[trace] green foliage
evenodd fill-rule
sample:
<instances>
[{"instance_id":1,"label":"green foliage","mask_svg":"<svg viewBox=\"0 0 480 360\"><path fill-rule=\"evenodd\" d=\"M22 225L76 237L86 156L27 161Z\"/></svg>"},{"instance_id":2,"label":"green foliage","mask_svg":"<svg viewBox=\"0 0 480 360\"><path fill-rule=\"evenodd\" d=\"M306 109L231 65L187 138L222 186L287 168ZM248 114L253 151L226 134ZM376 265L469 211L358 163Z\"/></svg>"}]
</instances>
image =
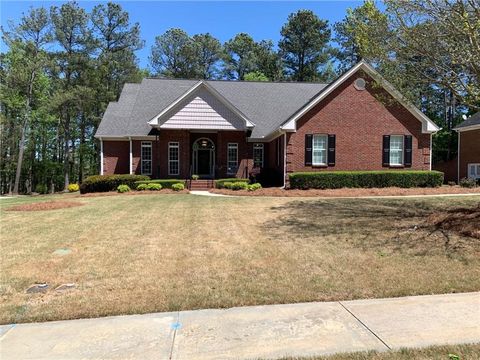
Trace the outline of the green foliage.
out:
<instances>
[{"instance_id":1,"label":"green foliage","mask_svg":"<svg viewBox=\"0 0 480 360\"><path fill-rule=\"evenodd\" d=\"M215 180L215 188L219 189L224 188L227 183L238 182L244 182L248 184L249 183L249 179L235 178L227 178L225 179L219 179Z\"/></svg>"},{"instance_id":2,"label":"green foliage","mask_svg":"<svg viewBox=\"0 0 480 360\"><path fill-rule=\"evenodd\" d=\"M235 182L225 182L223 186L224 186L224 188L231 190L247 190L249 186L248 183L248 182L241 181L237 181Z\"/></svg>"},{"instance_id":3,"label":"green foliage","mask_svg":"<svg viewBox=\"0 0 480 360\"><path fill-rule=\"evenodd\" d=\"M162 189L162 185L158 183L151 183L147 184L147 185L146 189L152 191L158 191Z\"/></svg>"},{"instance_id":4,"label":"green foliage","mask_svg":"<svg viewBox=\"0 0 480 360\"><path fill-rule=\"evenodd\" d=\"M195 174L191 176L192 180L198 180L199 179L199 175L195 175Z\"/></svg>"},{"instance_id":5,"label":"green foliage","mask_svg":"<svg viewBox=\"0 0 480 360\"><path fill-rule=\"evenodd\" d=\"M261 189L262 187L260 183L256 183L252 184L249 184L247 188L248 191L255 191Z\"/></svg>"},{"instance_id":6,"label":"green foliage","mask_svg":"<svg viewBox=\"0 0 480 360\"><path fill-rule=\"evenodd\" d=\"M328 21L322 20L311 10L300 10L295 13L289 15L287 23L282 27L281 32L282 38L279 43L279 47L286 67L286 72L288 76L297 81L308 81L317 80L319 67L327 62L329 50L328 45L330 38L331 32L328 25Z\"/></svg>"},{"instance_id":7,"label":"green foliage","mask_svg":"<svg viewBox=\"0 0 480 360\"><path fill-rule=\"evenodd\" d=\"M185 185L182 183L176 183L172 185L171 188L174 191L181 191L185 189Z\"/></svg>"},{"instance_id":8,"label":"green foliage","mask_svg":"<svg viewBox=\"0 0 480 360\"><path fill-rule=\"evenodd\" d=\"M464 178L460 180L459 184L461 187L468 188L473 188L477 186L477 182L475 179L471 178Z\"/></svg>"},{"instance_id":9,"label":"green foliage","mask_svg":"<svg viewBox=\"0 0 480 360\"><path fill-rule=\"evenodd\" d=\"M82 194L94 192L105 192L112 191L116 190L119 185L127 185L132 188L134 188L138 181L148 182L149 177L144 175L135 175L126 174L122 175L97 175L91 176L86 178L80 186L80 191Z\"/></svg>"},{"instance_id":10,"label":"green foliage","mask_svg":"<svg viewBox=\"0 0 480 360\"><path fill-rule=\"evenodd\" d=\"M117 191L120 193L123 193L131 191L130 187L128 185L122 184L117 187Z\"/></svg>"},{"instance_id":11,"label":"green foliage","mask_svg":"<svg viewBox=\"0 0 480 360\"><path fill-rule=\"evenodd\" d=\"M142 184L138 184L136 187L137 192L138 191L142 191L147 190L147 188L148 184L144 183L140 183Z\"/></svg>"},{"instance_id":12,"label":"green foliage","mask_svg":"<svg viewBox=\"0 0 480 360\"><path fill-rule=\"evenodd\" d=\"M48 188L47 185L43 184L37 184L35 187L35 192L41 194L45 194L48 192Z\"/></svg>"},{"instance_id":13,"label":"green foliage","mask_svg":"<svg viewBox=\"0 0 480 360\"><path fill-rule=\"evenodd\" d=\"M75 192L79 191L80 188L78 184L76 183L71 183L73 184L69 184L68 189L69 192Z\"/></svg>"},{"instance_id":14,"label":"green foliage","mask_svg":"<svg viewBox=\"0 0 480 360\"><path fill-rule=\"evenodd\" d=\"M185 181L184 180L174 179L154 179L156 180L151 180L143 181L145 180L136 181L135 184L137 186L141 184L153 184L151 183L159 184L165 189L171 189L173 185L179 183L183 185L185 185Z\"/></svg>"},{"instance_id":15,"label":"green foliage","mask_svg":"<svg viewBox=\"0 0 480 360\"><path fill-rule=\"evenodd\" d=\"M417 187L437 187L443 185L444 173L436 171L392 170L386 170L384 171L335 171L303 172L293 173L289 175L290 185L291 189L326 189L349 188L371 188L394 187L408 188Z\"/></svg>"},{"instance_id":16,"label":"green foliage","mask_svg":"<svg viewBox=\"0 0 480 360\"><path fill-rule=\"evenodd\" d=\"M266 75L259 71L255 71L245 74L244 79L244 80L249 81L260 81L265 82L269 81L268 77Z\"/></svg>"}]
</instances>

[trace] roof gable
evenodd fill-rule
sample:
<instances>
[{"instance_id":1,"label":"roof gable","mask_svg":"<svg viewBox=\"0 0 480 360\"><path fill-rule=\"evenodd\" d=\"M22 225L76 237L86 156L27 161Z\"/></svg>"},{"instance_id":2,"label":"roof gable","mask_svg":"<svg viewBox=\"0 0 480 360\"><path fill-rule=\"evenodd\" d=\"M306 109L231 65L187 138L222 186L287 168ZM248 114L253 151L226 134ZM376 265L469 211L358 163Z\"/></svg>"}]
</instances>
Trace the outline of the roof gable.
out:
<instances>
[{"instance_id":1,"label":"roof gable","mask_svg":"<svg viewBox=\"0 0 480 360\"><path fill-rule=\"evenodd\" d=\"M360 70L364 71L376 81L381 84L386 91L422 123L422 132L427 133L432 133L438 131L440 128L431 120L417 108L414 106L389 83L375 70L365 62L361 61L321 91L311 101L301 108L289 119L281 125L281 129L287 131L296 131L296 125L298 120L310 110L324 99L349 78L354 74Z\"/></svg>"}]
</instances>

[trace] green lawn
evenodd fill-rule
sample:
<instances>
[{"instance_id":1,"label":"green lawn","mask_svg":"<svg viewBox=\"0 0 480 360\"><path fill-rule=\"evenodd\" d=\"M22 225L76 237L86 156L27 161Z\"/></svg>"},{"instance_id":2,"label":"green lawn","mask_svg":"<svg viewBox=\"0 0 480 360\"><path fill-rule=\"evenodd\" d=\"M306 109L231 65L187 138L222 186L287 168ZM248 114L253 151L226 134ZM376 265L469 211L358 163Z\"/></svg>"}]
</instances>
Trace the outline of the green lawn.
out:
<instances>
[{"instance_id":1,"label":"green lawn","mask_svg":"<svg viewBox=\"0 0 480 360\"><path fill-rule=\"evenodd\" d=\"M232 198L155 194L88 197L77 197L70 195L0 200L2 266L0 316L1 323L51 320L201 308L215 308L247 305L382 297L470 291L480 290L480 240L447 232L440 232L425 224L426 217L435 211L456 207L472 207L480 201L480 196L420 199L358 199ZM86 205L66 209L29 212L5 211L11 205L52 199L78 201ZM44 294L28 294L24 291L35 282L46 282L52 287ZM62 283L76 283L76 289L60 292L52 289ZM70 249L71 253L64 255L53 254L56 249Z\"/></svg>"}]
</instances>

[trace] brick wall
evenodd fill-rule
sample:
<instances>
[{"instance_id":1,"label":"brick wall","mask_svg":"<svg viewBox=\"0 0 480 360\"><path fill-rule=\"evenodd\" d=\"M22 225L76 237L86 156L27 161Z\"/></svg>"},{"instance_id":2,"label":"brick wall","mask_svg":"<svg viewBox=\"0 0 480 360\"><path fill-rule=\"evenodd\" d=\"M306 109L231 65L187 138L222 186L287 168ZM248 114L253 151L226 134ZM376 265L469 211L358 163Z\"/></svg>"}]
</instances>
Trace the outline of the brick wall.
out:
<instances>
[{"instance_id":1,"label":"brick wall","mask_svg":"<svg viewBox=\"0 0 480 360\"><path fill-rule=\"evenodd\" d=\"M460 179L467 177L467 167L469 163L480 163L480 129L476 130L473 130L461 132L459 133L460 139L460 168L459 175Z\"/></svg>"},{"instance_id":2,"label":"brick wall","mask_svg":"<svg viewBox=\"0 0 480 360\"><path fill-rule=\"evenodd\" d=\"M105 175L118 174L129 174L129 141L107 141L103 140L103 169Z\"/></svg>"},{"instance_id":3,"label":"brick wall","mask_svg":"<svg viewBox=\"0 0 480 360\"><path fill-rule=\"evenodd\" d=\"M287 133L287 172L302 171L343 170L378 170L385 169L382 165L382 149L383 135L412 135L413 140L411 169L417 169L428 170L430 159L430 135L421 133L422 123L401 106L393 104L390 97L383 93L389 101L384 104L374 97L376 90L367 85L367 90L359 91L352 85L356 78L361 77L370 80L366 75L359 72L346 81L304 116L297 123L297 133ZM305 166L305 134L336 134L336 165L325 168L310 166Z\"/></svg>"}]
</instances>

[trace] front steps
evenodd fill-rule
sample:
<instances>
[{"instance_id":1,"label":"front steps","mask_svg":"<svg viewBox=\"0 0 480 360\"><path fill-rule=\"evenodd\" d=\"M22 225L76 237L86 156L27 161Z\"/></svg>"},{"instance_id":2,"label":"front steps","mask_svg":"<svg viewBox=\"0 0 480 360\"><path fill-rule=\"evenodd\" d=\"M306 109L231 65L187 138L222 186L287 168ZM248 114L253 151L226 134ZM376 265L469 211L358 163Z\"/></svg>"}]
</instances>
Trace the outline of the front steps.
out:
<instances>
[{"instance_id":1,"label":"front steps","mask_svg":"<svg viewBox=\"0 0 480 360\"><path fill-rule=\"evenodd\" d=\"M189 185L189 190L197 191L201 190L205 190L207 191L213 188L214 188L214 180L208 179L200 179L198 180L187 180L187 184Z\"/></svg>"}]
</instances>

